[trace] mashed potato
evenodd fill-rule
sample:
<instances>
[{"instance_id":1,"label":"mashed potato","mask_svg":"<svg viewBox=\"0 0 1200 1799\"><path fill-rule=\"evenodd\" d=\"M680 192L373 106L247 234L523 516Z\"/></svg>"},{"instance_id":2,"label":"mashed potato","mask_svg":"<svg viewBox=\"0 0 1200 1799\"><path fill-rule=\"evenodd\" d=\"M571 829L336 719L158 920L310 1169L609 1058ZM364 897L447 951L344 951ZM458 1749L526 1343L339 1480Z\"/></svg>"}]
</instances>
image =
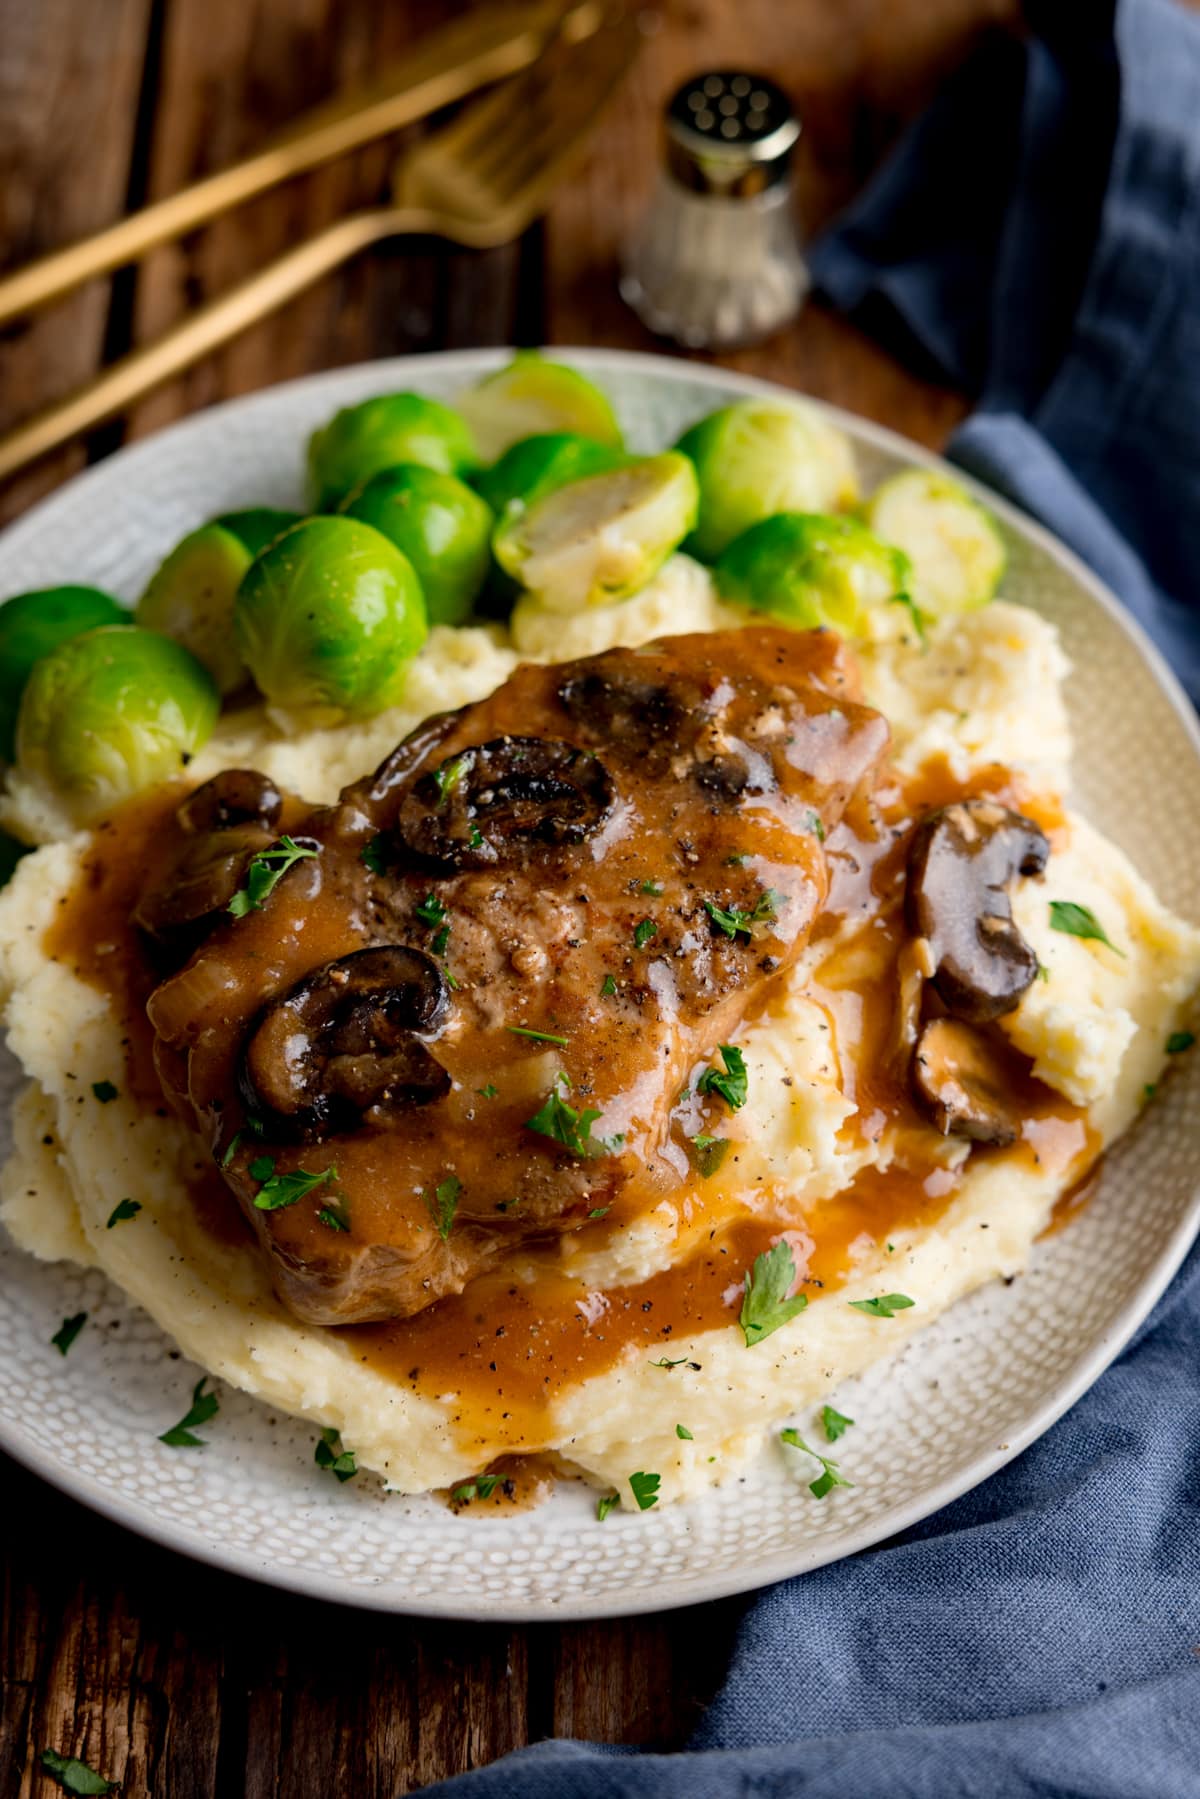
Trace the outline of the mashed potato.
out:
<instances>
[{"instance_id":1,"label":"mashed potato","mask_svg":"<svg viewBox=\"0 0 1200 1799\"><path fill-rule=\"evenodd\" d=\"M15 1115L15 1150L0 1182L0 1210L11 1235L34 1255L98 1265L208 1370L273 1405L338 1429L364 1465L407 1492L442 1487L472 1475L510 1445L455 1425L456 1395L420 1396L356 1355L350 1338L301 1324L274 1296L264 1265L245 1243L221 1241L199 1223L187 1190L202 1154L178 1122L143 1112L127 1094L100 1105L91 1090L122 1067L120 1032L105 997L44 952L44 929L77 876L88 843L18 785L9 792L6 821L46 846L24 861L0 899L0 977L10 1043L31 1079ZM858 1244L844 1286L812 1297L805 1313L749 1351L735 1323L672 1340L670 1355L698 1365L667 1376L633 1347L604 1372L568 1385L545 1411L536 1443L594 1481L625 1490L631 1470L657 1470L664 1502L726 1478L757 1450L770 1427L903 1343L967 1291L1022 1268L1069 1175L1053 1158L1025 1164L971 1160L943 1217ZM1017 920L1045 970L1004 1025L1043 1081L1085 1110L1094 1145L1126 1130L1164 1062L1166 1041L1200 975L1200 934L1169 915L1119 851L1069 813L1043 883L1025 882L1013 898ZM922 649L896 609L861 655L868 698L889 716L902 769L944 758L958 778L995 761L1028 773L1037 792L1065 792L1070 744L1060 688L1066 665L1052 627L1025 608L999 603L936 627ZM436 630L413 667L403 705L368 723L286 737L260 707L227 717L193 769L199 781L225 766L255 765L314 801L327 800L381 759L421 717L480 698L503 680L518 658L559 659L677 631L723 628L746 618L720 603L700 565L678 555L634 601L565 619L522 601L508 638L498 629ZM817 1217L865 1169L887 1170L897 1143L858 1128L821 982L838 943L807 952L770 1010L738 1036L751 1075L749 1103L728 1122L739 1207L768 1213L785 1200ZM603 1309L605 1290L644 1281L682 1257L703 1225L667 1205L597 1244L580 1232L558 1246L559 1267ZM1048 900L1057 897L1091 907L1117 948L1052 931ZM915 1303L882 1327L845 1303L899 1289ZM143 1208L129 1224L107 1229L112 1209L128 1196ZM945 1140L947 1168L963 1161L966 1145ZM684 1408L691 1440L675 1434Z\"/></svg>"}]
</instances>

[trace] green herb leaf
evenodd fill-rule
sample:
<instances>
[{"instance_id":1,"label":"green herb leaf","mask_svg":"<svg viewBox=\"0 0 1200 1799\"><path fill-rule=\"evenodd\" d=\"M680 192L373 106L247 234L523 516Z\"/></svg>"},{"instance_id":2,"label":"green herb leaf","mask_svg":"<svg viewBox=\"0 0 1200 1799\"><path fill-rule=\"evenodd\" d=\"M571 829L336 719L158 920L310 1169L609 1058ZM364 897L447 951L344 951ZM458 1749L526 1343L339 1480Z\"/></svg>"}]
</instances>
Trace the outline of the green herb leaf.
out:
<instances>
[{"instance_id":1,"label":"green herb leaf","mask_svg":"<svg viewBox=\"0 0 1200 1799\"><path fill-rule=\"evenodd\" d=\"M808 1445L794 1428L787 1428L780 1432L781 1441L804 1452L821 1464L822 1474L809 1484L813 1496L820 1499L836 1487L852 1488L854 1484L839 1473L837 1463L823 1456Z\"/></svg>"},{"instance_id":2,"label":"green herb leaf","mask_svg":"<svg viewBox=\"0 0 1200 1799\"><path fill-rule=\"evenodd\" d=\"M744 1279L744 1296L739 1318L747 1347L756 1344L787 1323L806 1308L808 1301L804 1294L788 1295L797 1277L792 1248L786 1239L781 1239L773 1248L758 1255Z\"/></svg>"},{"instance_id":3,"label":"green herb leaf","mask_svg":"<svg viewBox=\"0 0 1200 1799\"><path fill-rule=\"evenodd\" d=\"M262 1120L252 1115L248 1115L242 1128L235 1133L228 1146L220 1163L222 1170L229 1167L238 1149L247 1136L262 1137L265 1133L265 1125Z\"/></svg>"},{"instance_id":4,"label":"green herb leaf","mask_svg":"<svg viewBox=\"0 0 1200 1799\"><path fill-rule=\"evenodd\" d=\"M688 1441L694 1441L693 1433L681 1424L676 1423L675 1429L677 1438Z\"/></svg>"},{"instance_id":5,"label":"green herb leaf","mask_svg":"<svg viewBox=\"0 0 1200 1799\"><path fill-rule=\"evenodd\" d=\"M119 1223L133 1219L140 1211L143 1205L129 1197L119 1201L107 1220L106 1228L111 1230Z\"/></svg>"},{"instance_id":6,"label":"green herb leaf","mask_svg":"<svg viewBox=\"0 0 1200 1799\"><path fill-rule=\"evenodd\" d=\"M464 1504L476 1499L488 1500L503 1477L499 1475L481 1474L452 1490L451 1499L457 1503Z\"/></svg>"},{"instance_id":7,"label":"green herb leaf","mask_svg":"<svg viewBox=\"0 0 1200 1799\"><path fill-rule=\"evenodd\" d=\"M635 946L638 950L643 949L649 941L657 935L658 928L654 921L648 918L643 918L635 927L633 935Z\"/></svg>"},{"instance_id":8,"label":"green herb leaf","mask_svg":"<svg viewBox=\"0 0 1200 1799\"><path fill-rule=\"evenodd\" d=\"M704 1071L697 1084L697 1091L702 1094L715 1093L724 1098L730 1109L736 1111L746 1103L748 1096L748 1076L742 1052L734 1046L723 1044L718 1047L724 1063L724 1073L711 1067Z\"/></svg>"},{"instance_id":9,"label":"green herb leaf","mask_svg":"<svg viewBox=\"0 0 1200 1799\"><path fill-rule=\"evenodd\" d=\"M42 1751L39 1759L42 1769L68 1793L85 1796L104 1795L114 1790L116 1783L110 1782L80 1760L61 1756L48 1748Z\"/></svg>"},{"instance_id":10,"label":"green herb leaf","mask_svg":"<svg viewBox=\"0 0 1200 1799\"><path fill-rule=\"evenodd\" d=\"M569 1087L568 1078L560 1072L544 1105L535 1115L526 1121L526 1127L559 1143L576 1156L586 1157L605 1152L612 1153L624 1139L620 1136L611 1138L592 1138L591 1127L601 1115L598 1109L588 1108L578 1112L563 1100L560 1090Z\"/></svg>"},{"instance_id":11,"label":"green herb leaf","mask_svg":"<svg viewBox=\"0 0 1200 1799\"><path fill-rule=\"evenodd\" d=\"M1180 1054L1192 1047L1196 1041L1195 1033L1185 1030L1173 1033L1169 1036L1166 1045L1166 1054L1171 1055Z\"/></svg>"},{"instance_id":12,"label":"green herb leaf","mask_svg":"<svg viewBox=\"0 0 1200 1799\"><path fill-rule=\"evenodd\" d=\"M490 1082L483 1087L476 1090L477 1095L486 1099L491 1099L497 1097L499 1089L492 1083Z\"/></svg>"},{"instance_id":13,"label":"green herb leaf","mask_svg":"<svg viewBox=\"0 0 1200 1799\"><path fill-rule=\"evenodd\" d=\"M610 973L605 976L600 992L602 997L611 997L616 995L617 991L617 984L613 975Z\"/></svg>"},{"instance_id":14,"label":"green herb leaf","mask_svg":"<svg viewBox=\"0 0 1200 1799\"><path fill-rule=\"evenodd\" d=\"M902 605L907 608L916 636L923 649L928 645L925 617L912 596L904 591L892 596L891 603Z\"/></svg>"},{"instance_id":15,"label":"green herb leaf","mask_svg":"<svg viewBox=\"0 0 1200 1799\"><path fill-rule=\"evenodd\" d=\"M92 1084L92 1093L100 1103L107 1104L119 1097L119 1089L110 1081L104 1080Z\"/></svg>"},{"instance_id":16,"label":"green herb leaf","mask_svg":"<svg viewBox=\"0 0 1200 1799\"><path fill-rule=\"evenodd\" d=\"M462 1183L456 1176L450 1175L436 1185L433 1202L429 1206L439 1237L444 1241L448 1239L453 1223L462 1189Z\"/></svg>"},{"instance_id":17,"label":"green herb leaf","mask_svg":"<svg viewBox=\"0 0 1200 1799\"><path fill-rule=\"evenodd\" d=\"M1073 902L1053 900L1049 902L1051 918L1051 928L1061 933L1079 938L1099 941L1124 958L1125 953L1112 943L1093 912L1088 908Z\"/></svg>"},{"instance_id":18,"label":"green herb leaf","mask_svg":"<svg viewBox=\"0 0 1200 1799\"><path fill-rule=\"evenodd\" d=\"M447 922L436 933L430 944L430 953L437 957L444 957L447 951L450 930L450 926Z\"/></svg>"},{"instance_id":19,"label":"green herb leaf","mask_svg":"<svg viewBox=\"0 0 1200 1799\"><path fill-rule=\"evenodd\" d=\"M707 1135L696 1135L691 1141L694 1161L701 1178L708 1179L719 1170L725 1160L731 1141L722 1137Z\"/></svg>"},{"instance_id":20,"label":"green herb leaf","mask_svg":"<svg viewBox=\"0 0 1200 1799\"><path fill-rule=\"evenodd\" d=\"M828 1404L822 1408L821 1418L823 1428L827 1441L836 1442L854 1422L852 1418L841 1414Z\"/></svg>"},{"instance_id":21,"label":"green herb leaf","mask_svg":"<svg viewBox=\"0 0 1200 1799\"><path fill-rule=\"evenodd\" d=\"M589 1220L593 1220L600 1219L606 1216L610 1208L606 1206L594 1208L588 1212L587 1216Z\"/></svg>"},{"instance_id":22,"label":"green herb leaf","mask_svg":"<svg viewBox=\"0 0 1200 1799\"><path fill-rule=\"evenodd\" d=\"M351 1227L349 1214L344 1204L333 1202L322 1208L317 1213L318 1221L330 1229L342 1232L349 1232Z\"/></svg>"},{"instance_id":23,"label":"green herb leaf","mask_svg":"<svg viewBox=\"0 0 1200 1799\"><path fill-rule=\"evenodd\" d=\"M826 831L822 818L818 812L811 810L806 819L806 828L817 837L818 841L823 843L826 838Z\"/></svg>"},{"instance_id":24,"label":"green herb leaf","mask_svg":"<svg viewBox=\"0 0 1200 1799\"><path fill-rule=\"evenodd\" d=\"M439 807L445 804L450 794L466 773L469 761L469 755L464 753L444 763L432 772L432 777L437 788Z\"/></svg>"},{"instance_id":25,"label":"green herb leaf","mask_svg":"<svg viewBox=\"0 0 1200 1799\"><path fill-rule=\"evenodd\" d=\"M882 1318L890 1318L898 1311L912 1308L916 1302L904 1294L893 1293L870 1299L846 1302L853 1308L867 1315Z\"/></svg>"},{"instance_id":26,"label":"green herb leaf","mask_svg":"<svg viewBox=\"0 0 1200 1799\"><path fill-rule=\"evenodd\" d=\"M338 1179L336 1167L331 1167L315 1173L301 1169L280 1175L271 1174L263 1183L253 1201L255 1209L270 1210L286 1208L296 1203L312 1191ZM255 1163L251 1169L251 1176L259 1164Z\"/></svg>"},{"instance_id":27,"label":"green herb leaf","mask_svg":"<svg viewBox=\"0 0 1200 1799\"><path fill-rule=\"evenodd\" d=\"M741 867L747 865L752 860L750 853L732 853L725 858L725 865L731 867Z\"/></svg>"},{"instance_id":28,"label":"green herb leaf","mask_svg":"<svg viewBox=\"0 0 1200 1799\"><path fill-rule=\"evenodd\" d=\"M353 1478L358 1472L356 1462L356 1452L344 1449L341 1444L340 1433L334 1428L322 1429L320 1438L315 1447L314 1460L318 1467L332 1473L341 1484Z\"/></svg>"},{"instance_id":29,"label":"green herb leaf","mask_svg":"<svg viewBox=\"0 0 1200 1799\"><path fill-rule=\"evenodd\" d=\"M381 876L385 871L386 866L385 851L385 838L381 835L377 835L366 844L361 852L361 860L371 872Z\"/></svg>"},{"instance_id":30,"label":"green herb leaf","mask_svg":"<svg viewBox=\"0 0 1200 1799\"><path fill-rule=\"evenodd\" d=\"M599 1496L597 1500L596 1514L599 1521L603 1522L612 1510L620 1504L619 1493L615 1492Z\"/></svg>"},{"instance_id":31,"label":"green herb leaf","mask_svg":"<svg viewBox=\"0 0 1200 1799\"><path fill-rule=\"evenodd\" d=\"M1050 981L1050 971L1049 967L1039 961L1037 967L1036 974L1036 978L1045 983Z\"/></svg>"},{"instance_id":32,"label":"green herb leaf","mask_svg":"<svg viewBox=\"0 0 1200 1799\"><path fill-rule=\"evenodd\" d=\"M320 853L317 848L302 846L285 834L280 838L278 846L260 851L251 858L247 868L245 885L235 893L227 909L234 918L243 918L253 911L262 909L265 900L288 870L300 860L314 858Z\"/></svg>"},{"instance_id":33,"label":"green herb leaf","mask_svg":"<svg viewBox=\"0 0 1200 1799\"><path fill-rule=\"evenodd\" d=\"M558 1035L524 1027L506 1026L507 1031L531 1040L548 1043L564 1047L568 1044L568 1037L564 1035Z\"/></svg>"},{"instance_id":34,"label":"green herb leaf","mask_svg":"<svg viewBox=\"0 0 1200 1799\"><path fill-rule=\"evenodd\" d=\"M655 1361L650 1362L650 1366L657 1368L669 1370L687 1363L688 1357L669 1359L664 1356Z\"/></svg>"},{"instance_id":35,"label":"green herb leaf","mask_svg":"<svg viewBox=\"0 0 1200 1799\"><path fill-rule=\"evenodd\" d=\"M251 1178L258 1181L265 1181L274 1174L276 1164L274 1158L268 1155L264 1155L257 1158L249 1164L248 1173Z\"/></svg>"},{"instance_id":36,"label":"green herb leaf","mask_svg":"<svg viewBox=\"0 0 1200 1799\"><path fill-rule=\"evenodd\" d=\"M83 1311L64 1319L60 1328L50 1339L51 1344L58 1349L61 1355L65 1357L84 1326L88 1316L87 1311Z\"/></svg>"},{"instance_id":37,"label":"green herb leaf","mask_svg":"<svg viewBox=\"0 0 1200 1799\"><path fill-rule=\"evenodd\" d=\"M711 920L731 940L741 933L753 938L758 928L777 919L779 912L787 903L786 896L774 889L765 889L751 911L736 907L725 910L706 898L703 904Z\"/></svg>"},{"instance_id":38,"label":"green herb leaf","mask_svg":"<svg viewBox=\"0 0 1200 1799\"><path fill-rule=\"evenodd\" d=\"M441 925L447 917L447 909L432 891L415 909L415 916L431 928Z\"/></svg>"},{"instance_id":39,"label":"green herb leaf","mask_svg":"<svg viewBox=\"0 0 1200 1799\"><path fill-rule=\"evenodd\" d=\"M639 1509L643 1511L651 1508L657 1503L661 1477L658 1473L638 1471L630 1475L629 1482L633 1495Z\"/></svg>"},{"instance_id":40,"label":"green herb leaf","mask_svg":"<svg viewBox=\"0 0 1200 1799\"><path fill-rule=\"evenodd\" d=\"M665 889L661 883L653 879L646 879L641 882L639 892L645 895L655 897L661 897Z\"/></svg>"},{"instance_id":41,"label":"green herb leaf","mask_svg":"<svg viewBox=\"0 0 1200 1799\"><path fill-rule=\"evenodd\" d=\"M204 1440L194 1435L194 1429L210 1421L219 1412L219 1397L214 1393L204 1393L208 1377L203 1377L196 1385L193 1391L191 1408L178 1423L160 1436L158 1440L170 1447L206 1447Z\"/></svg>"}]
</instances>

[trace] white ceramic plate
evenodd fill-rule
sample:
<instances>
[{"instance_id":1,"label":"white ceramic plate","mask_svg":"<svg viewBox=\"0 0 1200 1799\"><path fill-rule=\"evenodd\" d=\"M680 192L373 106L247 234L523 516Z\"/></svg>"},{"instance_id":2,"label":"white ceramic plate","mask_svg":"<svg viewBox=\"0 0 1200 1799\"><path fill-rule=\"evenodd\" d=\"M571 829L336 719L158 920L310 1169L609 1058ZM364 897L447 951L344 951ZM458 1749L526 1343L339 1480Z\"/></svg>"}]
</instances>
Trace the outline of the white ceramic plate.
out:
<instances>
[{"instance_id":1,"label":"white ceramic plate","mask_svg":"<svg viewBox=\"0 0 1200 1799\"><path fill-rule=\"evenodd\" d=\"M596 1523L592 1496L568 1485L533 1515L452 1518L433 1498L386 1497L370 1477L339 1487L312 1469L313 1429L227 1391L206 1452L180 1455L155 1440L185 1409L197 1372L173 1353L169 1340L97 1273L36 1264L6 1244L0 1252L0 1442L23 1463L103 1513L160 1542L222 1567L322 1598L394 1611L479 1619L576 1618L669 1608L753 1588L856 1552L925 1517L1002 1466L1069 1408L1120 1349L1169 1281L1200 1225L1197 1161L1200 1059L1184 1058L1149 1114L1107 1159L1100 1194L1077 1222L1039 1248L1030 1271L1008 1288L997 1283L948 1312L902 1354L854 1383L848 1406L858 1426L841 1462L856 1486L818 1504L780 1457L767 1457L751 1476L694 1502ZM376 392L412 387L446 398L502 359L493 351L426 356L337 371L218 407L100 464L0 539L0 594L65 581L90 581L132 598L170 545L201 519L242 505L299 503L305 438L337 408ZM1200 733L1185 699L1158 656L1079 562L1013 509L989 498L1012 540L1007 593L1056 621L1075 667L1068 692L1076 742L1076 802L1129 853L1170 906L1195 920L1200 892ZM634 447L661 448L698 415L767 384L677 361L618 353L561 350L609 391ZM867 485L904 463L935 460L881 428L835 412L856 443ZM90 1324L65 1361L48 1342L63 1316L87 1309ZM6 1056L0 1111L18 1082Z\"/></svg>"}]
</instances>

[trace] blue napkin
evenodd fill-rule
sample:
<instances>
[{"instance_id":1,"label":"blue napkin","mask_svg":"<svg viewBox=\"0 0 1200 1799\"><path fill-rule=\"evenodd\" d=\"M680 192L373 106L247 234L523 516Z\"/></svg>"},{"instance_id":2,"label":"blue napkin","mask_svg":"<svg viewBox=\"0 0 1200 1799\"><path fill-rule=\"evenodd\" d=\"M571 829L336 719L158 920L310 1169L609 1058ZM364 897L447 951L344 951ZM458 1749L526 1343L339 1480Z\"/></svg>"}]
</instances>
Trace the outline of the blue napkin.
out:
<instances>
[{"instance_id":1,"label":"blue napkin","mask_svg":"<svg viewBox=\"0 0 1200 1799\"><path fill-rule=\"evenodd\" d=\"M1196 1799L1200 1794L1200 1248L1131 1346L1066 1418L997 1477L885 1547L768 1590L748 1606L725 1684L687 1752L668 1756L573 1742L546 1742L427 1792L469 1799L723 1799L730 1794L815 1799ZM1033 39L992 41L951 85L813 257L818 284L869 329L980 397L977 410L952 441L953 456L1049 524L1107 579L1200 699L1200 610L1191 604L1200 573L1200 22L1164 0L1068 5L1029 5Z\"/></svg>"}]
</instances>

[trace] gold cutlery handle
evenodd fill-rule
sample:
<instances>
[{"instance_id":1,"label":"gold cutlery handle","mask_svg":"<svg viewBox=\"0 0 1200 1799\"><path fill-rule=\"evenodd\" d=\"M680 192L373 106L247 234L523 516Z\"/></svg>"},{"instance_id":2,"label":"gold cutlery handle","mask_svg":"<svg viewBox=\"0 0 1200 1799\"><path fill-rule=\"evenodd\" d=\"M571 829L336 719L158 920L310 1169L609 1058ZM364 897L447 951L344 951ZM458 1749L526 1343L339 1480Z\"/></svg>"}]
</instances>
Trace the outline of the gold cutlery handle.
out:
<instances>
[{"instance_id":1,"label":"gold cutlery handle","mask_svg":"<svg viewBox=\"0 0 1200 1799\"><path fill-rule=\"evenodd\" d=\"M136 213L90 239L44 257L0 282L0 324L58 297L83 282L136 259L156 245L175 238L277 184L390 133L482 86L505 78L535 62L551 35L588 36L602 20L602 8L586 3L564 8L543 3L498 7L485 4L418 44L404 65L403 77L330 102L308 113L260 152Z\"/></svg>"},{"instance_id":2,"label":"gold cutlery handle","mask_svg":"<svg viewBox=\"0 0 1200 1799\"><path fill-rule=\"evenodd\" d=\"M332 226L193 314L152 344L131 352L87 385L0 438L0 483L34 460L123 410L140 398L281 305L361 251L382 238L430 230L433 221L428 213L391 207L354 214Z\"/></svg>"}]
</instances>

